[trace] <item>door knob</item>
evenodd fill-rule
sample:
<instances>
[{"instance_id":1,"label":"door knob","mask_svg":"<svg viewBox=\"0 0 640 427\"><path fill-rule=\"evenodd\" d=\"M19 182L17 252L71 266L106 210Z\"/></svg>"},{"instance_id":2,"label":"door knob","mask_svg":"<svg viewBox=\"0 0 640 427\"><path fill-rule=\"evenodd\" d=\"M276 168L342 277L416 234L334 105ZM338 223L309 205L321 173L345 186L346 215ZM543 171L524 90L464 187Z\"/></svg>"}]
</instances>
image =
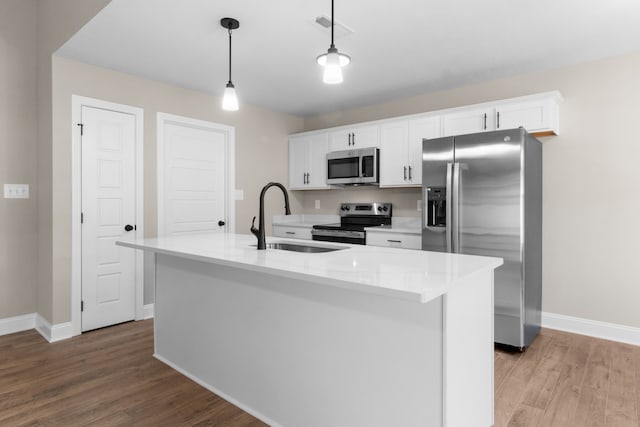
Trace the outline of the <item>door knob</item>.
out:
<instances>
[{"instance_id":1,"label":"door knob","mask_svg":"<svg viewBox=\"0 0 640 427\"><path fill-rule=\"evenodd\" d=\"M124 229L126 232L130 232L130 231L134 230L134 226L133 226L129 224L125 225Z\"/></svg>"},{"instance_id":2,"label":"door knob","mask_svg":"<svg viewBox=\"0 0 640 427\"><path fill-rule=\"evenodd\" d=\"M221 227L225 225L225 221L221 220L219 222L218 220L218 225Z\"/></svg>"}]
</instances>

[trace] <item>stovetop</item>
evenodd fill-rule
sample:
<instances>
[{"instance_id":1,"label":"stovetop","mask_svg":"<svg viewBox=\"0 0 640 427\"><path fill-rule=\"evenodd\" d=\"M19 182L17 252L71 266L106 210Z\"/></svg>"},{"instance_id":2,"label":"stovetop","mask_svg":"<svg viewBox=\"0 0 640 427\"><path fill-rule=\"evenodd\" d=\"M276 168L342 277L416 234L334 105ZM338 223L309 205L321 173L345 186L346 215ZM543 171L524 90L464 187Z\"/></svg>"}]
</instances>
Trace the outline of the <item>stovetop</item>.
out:
<instances>
[{"instance_id":1,"label":"stovetop","mask_svg":"<svg viewBox=\"0 0 640 427\"><path fill-rule=\"evenodd\" d=\"M313 228L319 230L339 230L364 232L364 228L368 227L391 224L392 209L392 205L388 203L341 203L339 210L341 218L341 223L324 224L314 225Z\"/></svg>"}]
</instances>

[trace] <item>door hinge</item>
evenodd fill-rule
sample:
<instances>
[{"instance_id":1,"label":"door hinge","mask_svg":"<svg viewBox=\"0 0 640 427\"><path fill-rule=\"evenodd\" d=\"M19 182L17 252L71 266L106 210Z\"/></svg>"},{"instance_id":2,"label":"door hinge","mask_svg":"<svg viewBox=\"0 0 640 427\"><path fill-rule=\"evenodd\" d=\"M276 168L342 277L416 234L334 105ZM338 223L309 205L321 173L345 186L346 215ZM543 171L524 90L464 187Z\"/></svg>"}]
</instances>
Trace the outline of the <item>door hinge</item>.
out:
<instances>
[{"instance_id":1,"label":"door hinge","mask_svg":"<svg viewBox=\"0 0 640 427\"><path fill-rule=\"evenodd\" d=\"M83 134L83 130L84 124L80 123L79 123L76 125L80 127L81 137Z\"/></svg>"},{"instance_id":2,"label":"door hinge","mask_svg":"<svg viewBox=\"0 0 640 427\"><path fill-rule=\"evenodd\" d=\"M81 301L81 312L85 311L84 310L84 301Z\"/></svg>"}]
</instances>

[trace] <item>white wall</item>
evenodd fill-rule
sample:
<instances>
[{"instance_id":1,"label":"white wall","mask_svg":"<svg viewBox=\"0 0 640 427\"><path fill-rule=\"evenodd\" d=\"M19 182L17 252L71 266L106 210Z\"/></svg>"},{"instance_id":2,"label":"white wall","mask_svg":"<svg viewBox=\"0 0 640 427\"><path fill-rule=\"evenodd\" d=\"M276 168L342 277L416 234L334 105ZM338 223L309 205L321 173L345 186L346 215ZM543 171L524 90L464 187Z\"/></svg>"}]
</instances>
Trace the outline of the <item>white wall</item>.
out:
<instances>
[{"instance_id":1,"label":"white wall","mask_svg":"<svg viewBox=\"0 0 640 427\"><path fill-rule=\"evenodd\" d=\"M637 272L637 265L640 260L640 227L638 223L640 216L640 139L637 128L640 110L640 54L636 53L573 66L479 84L306 119L305 130L310 130L507 98L558 89L566 99L560 109L561 135L543 139L543 311L640 328L640 277ZM364 188L342 193L327 191L301 193L304 212L335 212L338 201L363 200L394 201L394 214L417 215L416 202L420 197L419 190L374 190ZM314 210L315 199L321 202L321 210Z\"/></svg>"}]
</instances>

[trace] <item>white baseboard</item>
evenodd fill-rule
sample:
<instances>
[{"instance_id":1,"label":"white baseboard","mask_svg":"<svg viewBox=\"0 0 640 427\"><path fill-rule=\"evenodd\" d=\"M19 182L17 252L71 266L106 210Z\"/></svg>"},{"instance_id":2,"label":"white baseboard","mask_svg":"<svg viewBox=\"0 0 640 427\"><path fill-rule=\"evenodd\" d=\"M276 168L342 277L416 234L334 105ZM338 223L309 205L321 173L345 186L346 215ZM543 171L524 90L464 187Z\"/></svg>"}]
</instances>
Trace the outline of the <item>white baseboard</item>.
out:
<instances>
[{"instance_id":1,"label":"white baseboard","mask_svg":"<svg viewBox=\"0 0 640 427\"><path fill-rule=\"evenodd\" d=\"M50 343L70 338L73 336L73 330L72 323L69 322L52 325L44 318L39 314L35 314L35 329Z\"/></svg>"},{"instance_id":2,"label":"white baseboard","mask_svg":"<svg viewBox=\"0 0 640 427\"><path fill-rule=\"evenodd\" d=\"M580 318L545 312L542 312L542 320L541 318L542 327L599 338L635 345L640 345L640 328Z\"/></svg>"},{"instance_id":3,"label":"white baseboard","mask_svg":"<svg viewBox=\"0 0 640 427\"><path fill-rule=\"evenodd\" d=\"M10 334L27 330L34 329L35 325L36 313L32 313L28 314L9 318L0 319L0 336Z\"/></svg>"},{"instance_id":4,"label":"white baseboard","mask_svg":"<svg viewBox=\"0 0 640 427\"><path fill-rule=\"evenodd\" d=\"M154 317L154 304L152 303L153 304L148 304L143 306L143 318L144 320L149 319Z\"/></svg>"}]
</instances>

